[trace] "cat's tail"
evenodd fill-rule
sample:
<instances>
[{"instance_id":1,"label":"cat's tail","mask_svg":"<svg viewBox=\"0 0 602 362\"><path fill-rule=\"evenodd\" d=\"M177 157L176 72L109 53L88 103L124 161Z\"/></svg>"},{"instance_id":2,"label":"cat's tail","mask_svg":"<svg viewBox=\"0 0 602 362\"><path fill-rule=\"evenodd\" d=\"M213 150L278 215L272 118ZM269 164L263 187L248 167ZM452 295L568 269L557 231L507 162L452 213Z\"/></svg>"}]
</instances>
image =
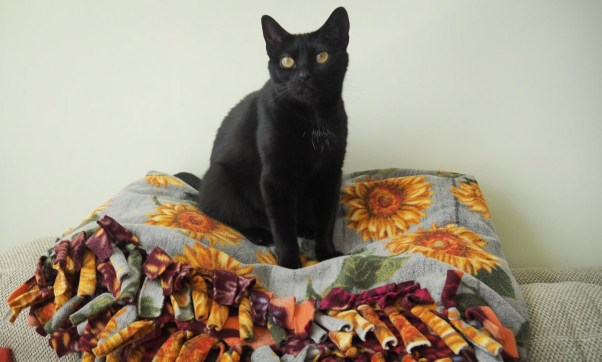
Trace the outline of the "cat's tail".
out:
<instances>
[{"instance_id":1,"label":"cat's tail","mask_svg":"<svg viewBox=\"0 0 602 362\"><path fill-rule=\"evenodd\" d=\"M201 185L201 179L195 175L187 172L181 172L174 175L174 176L178 178L197 190L199 190Z\"/></svg>"}]
</instances>

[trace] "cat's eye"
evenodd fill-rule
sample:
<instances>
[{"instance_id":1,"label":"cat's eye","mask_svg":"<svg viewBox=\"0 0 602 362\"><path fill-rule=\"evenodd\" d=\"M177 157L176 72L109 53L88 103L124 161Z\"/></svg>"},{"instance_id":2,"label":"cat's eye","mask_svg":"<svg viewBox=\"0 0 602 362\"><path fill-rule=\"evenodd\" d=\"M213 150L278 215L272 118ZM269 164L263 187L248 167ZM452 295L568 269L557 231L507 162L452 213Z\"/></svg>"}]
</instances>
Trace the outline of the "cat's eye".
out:
<instances>
[{"instance_id":1,"label":"cat's eye","mask_svg":"<svg viewBox=\"0 0 602 362\"><path fill-rule=\"evenodd\" d=\"M285 68L291 68L294 66L295 62L292 57L288 56L283 56L280 61L282 66Z\"/></svg>"},{"instance_id":2,"label":"cat's eye","mask_svg":"<svg viewBox=\"0 0 602 362\"><path fill-rule=\"evenodd\" d=\"M323 64L327 62L329 58L329 54L326 52L320 52L320 53L316 55L316 62L320 64Z\"/></svg>"}]
</instances>

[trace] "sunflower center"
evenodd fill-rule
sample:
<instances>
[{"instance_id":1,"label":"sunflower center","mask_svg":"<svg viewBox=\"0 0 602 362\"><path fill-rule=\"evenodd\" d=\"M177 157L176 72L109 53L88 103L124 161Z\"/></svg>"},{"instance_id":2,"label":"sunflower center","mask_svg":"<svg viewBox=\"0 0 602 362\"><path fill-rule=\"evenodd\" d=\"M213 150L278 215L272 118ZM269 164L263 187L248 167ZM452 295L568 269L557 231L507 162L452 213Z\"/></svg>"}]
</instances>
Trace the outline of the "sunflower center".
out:
<instances>
[{"instance_id":1,"label":"sunflower center","mask_svg":"<svg viewBox=\"0 0 602 362\"><path fill-rule=\"evenodd\" d=\"M402 202L402 198L398 190L388 187L378 186L371 193L368 200L368 205L371 212L376 216L383 217L391 216L397 212Z\"/></svg>"},{"instance_id":2,"label":"sunflower center","mask_svg":"<svg viewBox=\"0 0 602 362\"><path fill-rule=\"evenodd\" d=\"M177 219L180 226L185 229L197 232L206 232L212 229L214 225L211 219L203 214L199 212L191 211L185 211L177 215Z\"/></svg>"},{"instance_id":3,"label":"sunflower center","mask_svg":"<svg viewBox=\"0 0 602 362\"><path fill-rule=\"evenodd\" d=\"M443 252L447 254L456 255L460 253L462 248L463 242L459 237L450 232L446 232L436 231L438 232L427 233L423 238L420 244L425 247L439 252Z\"/></svg>"},{"instance_id":4,"label":"sunflower center","mask_svg":"<svg viewBox=\"0 0 602 362\"><path fill-rule=\"evenodd\" d=\"M445 247L446 243L442 241L438 240L439 241L436 241L432 244L434 248L440 249Z\"/></svg>"}]
</instances>

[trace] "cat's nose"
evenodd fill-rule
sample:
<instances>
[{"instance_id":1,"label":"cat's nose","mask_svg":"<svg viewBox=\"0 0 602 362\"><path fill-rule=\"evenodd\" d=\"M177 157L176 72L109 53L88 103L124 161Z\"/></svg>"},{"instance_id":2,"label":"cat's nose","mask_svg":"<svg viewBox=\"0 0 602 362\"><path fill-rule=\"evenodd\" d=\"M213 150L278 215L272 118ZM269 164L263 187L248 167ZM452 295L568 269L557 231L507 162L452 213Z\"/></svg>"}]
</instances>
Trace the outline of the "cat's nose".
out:
<instances>
[{"instance_id":1,"label":"cat's nose","mask_svg":"<svg viewBox=\"0 0 602 362\"><path fill-rule=\"evenodd\" d=\"M311 74L307 71L306 70L302 70L299 72L298 79L302 82L307 82L312 78Z\"/></svg>"}]
</instances>

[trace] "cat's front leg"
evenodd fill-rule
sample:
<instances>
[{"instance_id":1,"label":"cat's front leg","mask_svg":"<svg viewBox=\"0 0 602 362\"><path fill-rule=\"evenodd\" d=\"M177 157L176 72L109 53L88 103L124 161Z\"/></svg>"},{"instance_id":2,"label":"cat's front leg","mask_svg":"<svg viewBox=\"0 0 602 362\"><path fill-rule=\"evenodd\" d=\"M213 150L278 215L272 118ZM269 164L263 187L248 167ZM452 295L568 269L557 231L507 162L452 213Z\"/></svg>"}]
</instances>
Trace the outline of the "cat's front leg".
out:
<instances>
[{"instance_id":1,"label":"cat's front leg","mask_svg":"<svg viewBox=\"0 0 602 362\"><path fill-rule=\"evenodd\" d=\"M331 171L333 172L324 173L314 179L312 188L314 203L315 233L315 248L316 258L321 261L344 255L340 252L336 251L333 240L334 227L341 183L341 171Z\"/></svg>"},{"instance_id":2,"label":"cat's front leg","mask_svg":"<svg viewBox=\"0 0 602 362\"><path fill-rule=\"evenodd\" d=\"M283 174L266 169L262 172L261 181L261 188L266 210L273 238L277 250L278 258L278 265L291 269L296 269L301 268L300 256L300 252L297 240L296 204L297 193L296 180L289 175Z\"/></svg>"}]
</instances>

